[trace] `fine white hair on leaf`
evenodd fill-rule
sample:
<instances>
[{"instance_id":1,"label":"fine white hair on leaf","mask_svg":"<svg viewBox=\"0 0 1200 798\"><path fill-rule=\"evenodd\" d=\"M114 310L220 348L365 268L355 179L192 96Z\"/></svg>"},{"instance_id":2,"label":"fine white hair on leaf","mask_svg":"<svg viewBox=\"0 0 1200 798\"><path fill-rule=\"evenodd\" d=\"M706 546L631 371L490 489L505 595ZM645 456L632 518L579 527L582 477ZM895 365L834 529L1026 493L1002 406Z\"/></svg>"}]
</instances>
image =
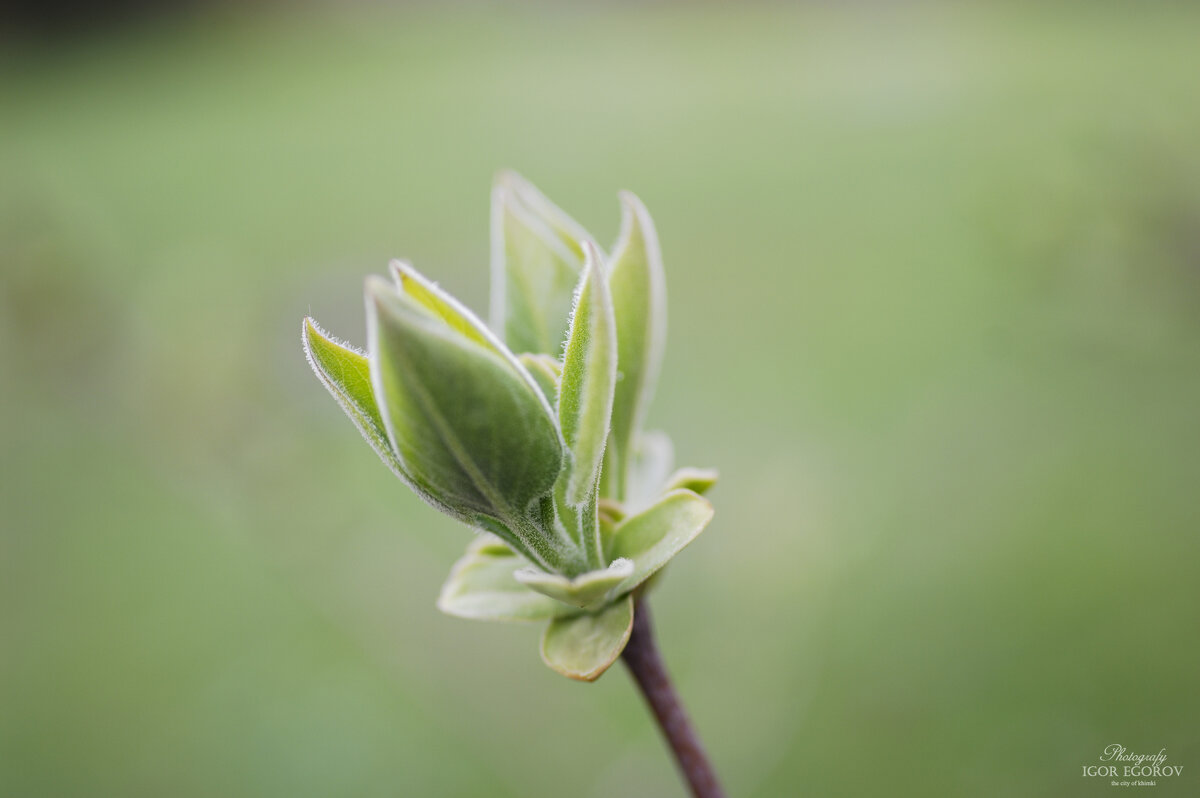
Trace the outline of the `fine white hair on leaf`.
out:
<instances>
[{"instance_id":1,"label":"fine white hair on leaf","mask_svg":"<svg viewBox=\"0 0 1200 798\"><path fill-rule=\"evenodd\" d=\"M598 272L601 279L607 280L607 274L602 263L603 255L593 239L589 237L582 242L586 253L591 250L596 254L586 257L578 279L573 290L571 307L564 337L560 345L561 350L558 360L565 362L568 347L570 343L573 328L581 297L591 269L595 268Z\"/></svg>"},{"instance_id":2,"label":"fine white hair on leaf","mask_svg":"<svg viewBox=\"0 0 1200 798\"><path fill-rule=\"evenodd\" d=\"M343 348L365 357L367 352L351 343L332 334L325 329L310 315L306 315L303 319L302 328L302 345L310 366L314 364L304 323L310 324L322 337Z\"/></svg>"},{"instance_id":3,"label":"fine white hair on leaf","mask_svg":"<svg viewBox=\"0 0 1200 798\"><path fill-rule=\"evenodd\" d=\"M554 428L558 430L557 417L529 370L501 339L468 308L452 295L439 287L436 282L430 280L408 263L401 261L393 261L391 265L395 271L397 283L401 281L402 277L409 277L418 283L465 320L509 367L513 369L539 400L543 409L554 422ZM373 344L368 340L368 351L372 350ZM397 292L402 292L402 288L396 288ZM561 443L561 431L558 431ZM368 299L368 307L372 304Z\"/></svg>"}]
</instances>

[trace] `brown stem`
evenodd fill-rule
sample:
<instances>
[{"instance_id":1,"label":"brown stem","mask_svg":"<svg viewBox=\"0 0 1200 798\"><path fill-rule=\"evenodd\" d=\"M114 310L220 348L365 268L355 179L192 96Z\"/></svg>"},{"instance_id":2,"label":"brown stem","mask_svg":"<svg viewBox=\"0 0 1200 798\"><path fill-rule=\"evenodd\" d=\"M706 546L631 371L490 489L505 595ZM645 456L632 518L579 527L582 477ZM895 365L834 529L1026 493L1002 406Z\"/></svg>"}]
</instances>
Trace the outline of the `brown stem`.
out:
<instances>
[{"instance_id":1,"label":"brown stem","mask_svg":"<svg viewBox=\"0 0 1200 798\"><path fill-rule=\"evenodd\" d=\"M652 711L694 798L726 798L720 785L699 739L669 677L655 641L648 604L640 599L635 610L632 632L622 657Z\"/></svg>"}]
</instances>

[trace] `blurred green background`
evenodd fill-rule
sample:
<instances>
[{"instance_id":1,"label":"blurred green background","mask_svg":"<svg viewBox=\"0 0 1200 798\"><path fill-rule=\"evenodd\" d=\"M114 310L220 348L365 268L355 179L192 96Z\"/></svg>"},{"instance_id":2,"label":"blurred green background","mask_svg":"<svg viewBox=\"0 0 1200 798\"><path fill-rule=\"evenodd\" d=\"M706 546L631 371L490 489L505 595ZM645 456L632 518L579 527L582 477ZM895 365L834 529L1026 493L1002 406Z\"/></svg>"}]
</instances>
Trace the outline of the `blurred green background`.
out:
<instances>
[{"instance_id":1,"label":"blurred green background","mask_svg":"<svg viewBox=\"0 0 1200 798\"><path fill-rule=\"evenodd\" d=\"M309 372L299 349L300 316L310 312L335 334L362 343L361 278L403 255L481 312L486 308L489 185L497 168L516 167L609 244L618 227L617 189L639 192L658 222L671 294L670 346L652 422L674 434L681 463L722 468L715 523L672 567L654 601L664 651L732 796L1095 796L1112 788L1080 774L1110 742L1166 755L1185 775L1158 783L1153 795L1197 795L1200 756L1200 94L1200 6L1109 4L979 7L398 7L203 9L56 40L13 38L0 53L0 504L0 796L682 796L673 768L623 669L590 686L565 681L538 662L536 628L481 625L439 615L433 598L470 532L430 511L391 477Z\"/></svg>"}]
</instances>

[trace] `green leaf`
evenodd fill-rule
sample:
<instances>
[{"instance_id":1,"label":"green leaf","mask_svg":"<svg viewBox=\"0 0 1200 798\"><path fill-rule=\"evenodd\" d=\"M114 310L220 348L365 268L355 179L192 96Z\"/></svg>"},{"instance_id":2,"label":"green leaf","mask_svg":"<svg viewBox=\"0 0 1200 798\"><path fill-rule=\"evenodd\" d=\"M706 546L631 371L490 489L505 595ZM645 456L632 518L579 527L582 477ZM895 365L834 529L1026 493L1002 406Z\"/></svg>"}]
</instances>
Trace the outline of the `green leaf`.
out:
<instances>
[{"instance_id":1,"label":"green leaf","mask_svg":"<svg viewBox=\"0 0 1200 798\"><path fill-rule=\"evenodd\" d=\"M365 355L330 338L311 317L305 317L302 326L302 342L307 359L317 377L339 403L367 441L385 462L398 470L399 464L388 440L385 427L371 388L368 359Z\"/></svg>"},{"instance_id":2,"label":"green leaf","mask_svg":"<svg viewBox=\"0 0 1200 798\"><path fill-rule=\"evenodd\" d=\"M464 515L480 514L501 520L514 539L505 539L544 568L556 569L573 556L569 543L544 532L532 521L542 498L549 494L562 467L563 453L560 435L544 398L522 366L507 351L497 351L460 332L457 326L379 278L368 280L367 301L370 377L392 447L414 483Z\"/></svg>"},{"instance_id":3,"label":"green leaf","mask_svg":"<svg viewBox=\"0 0 1200 798\"><path fill-rule=\"evenodd\" d=\"M688 490L677 490L663 496L656 504L636 515L629 517L617 525L611 541L611 556L633 560L634 572L619 586L618 593L632 590L661 568L701 532L714 515L712 505L705 499Z\"/></svg>"},{"instance_id":4,"label":"green leaf","mask_svg":"<svg viewBox=\"0 0 1200 798\"><path fill-rule=\"evenodd\" d=\"M611 259L610 283L617 327L619 378L614 401L608 463L613 475L606 483L609 497L624 500L626 496L632 450L644 422L661 366L666 334L666 297L665 280L656 230L643 204L632 193L622 192L623 217L621 231Z\"/></svg>"},{"instance_id":5,"label":"green leaf","mask_svg":"<svg viewBox=\"0 0 1200 798\"><path fill-rule=\"evenodd\" d=\"M472 313L454 298L418 272L409 263L393 259L388 266L399 289L440 318L449 326L471 340L501 355L503 346Z\"/></svg>"},{"instance_id":6,"label":"green leaf","mask_svg":"<svg viewBox=\"0 0 1200 798\"><path fill-rule=\"evenodd\" d=\"M496 177L496 184L506 187L515 201L546 225L565 247L581 260L585 257L584 242L591 238L582 226L551 201L529 181L513 170L503 170Z\"/></svg>"},{"instance_id":7,"label":"green leaf","mask_svg":"<svg viewBox=\"0 0 1200 798\"><path fill-rule=\"evenodd\" d=\"M544 620L571 614L573 609L523 585L514 578L514 572L528 565L528 561L512 552L503 542L491 535L486 535L469 546L466 554L456 562L442 588L437 604L438 608L447 614L470 619L490 621L531 621Z\"/></svg>"},{"instance_id":8,"label":"green leaf","mask_svg":"<svg viewBox=\"0 0 1200 798\"><path fill-rule=\"evenodd\" d=\"M686 489L702 496L716 484L719 478L719 473L714 469L703 469L691 467L685 467L674 472L665 482L663 490L667 492L679 489Z\"/></svg>"},{"instance_id":9,"label":"green leaf","mask_svg":"<svg viewBox=\"0 0 1200 798\"><path fill-rule=\"evenodd\" d=\"M562 368L558 361L549 355L529 353L523 353L517 358L530 374L547 400L551 408L557 407L560 381Z\"/></svg>"},{"instance_id":10,"label":"green leaf","mask_svg":"<svg viewBox=\"0 0 1200 798\"><path fill-rule=\"evenodd\" d=\"M471 553L487 555L509 555L513 553L507 544L497 535L487 532L479 532L468 546L467 551Z\"/></svg>"},{"instance_id":11,"label":"green leaf","mask_svg":"<svg viewBox=\"0 0 1200 798\"><path fill-rule=\"evenodd\" d=\"M600 255L589 241L586 245L587 256L564 353L558 408L559 423L569 455L565 499L568 505L577 508L594 499L608 433L617 374L617 344L612 304Z\"/></svg>"},{"instance_id":12,"label":"green leaf","mask_svg":"<svg viewBox=\"0 0 1200 798\"><path fill-rule=\"evenodd\" d=\"M544 662L555 671L570 678L583 681L594 681L618 658L628 641L632 628L634 607L632 598L628 596L597 614L553 620L542 635L541 654Z\"/></svg>"},{"instance_id":13,"label":"green leaf","mask_svg":"<svg viewBox=\"0 0 1200 798\"><path fill-rule=\"evenodd\" d=\"M513 173L503 173L497 178L492 197L492 292L491 307L492 325L513 351L558 354L561 350L576 285L582 265L582 241L588 237L583 229L524 180Z\"/></svg>"},{"instance_id":14,"label":"green leaf","mask_svg":"<svg viewBox=\"0 0 1200 798\"><path fill-rule=\"evenodd\" d=\"M517 581L551 598L569 605L587 610L594 609L604 604L614 588L630 577L634 571L634 564L628 559L617 559L606 568L584 573L570 579L562 575L549 573L530 567L517 571L515 577Z\"/></svg>"},{"instance_id":15,"label":"green leaf","mask_svg":"<svg viewBox=\"0 0 1200 798\"><path fill-rule=\"evenodd\" d=\"M414 482L393 449L370 383L370 368L367 356L347 346L335 341L322 330L311 317L305 317L302 326L302 339L306 357L315 374L351 419L371 447L396 476L422 499L439 510L466 521L462 514L444 503Z\"/></svg>"}]
</instances>

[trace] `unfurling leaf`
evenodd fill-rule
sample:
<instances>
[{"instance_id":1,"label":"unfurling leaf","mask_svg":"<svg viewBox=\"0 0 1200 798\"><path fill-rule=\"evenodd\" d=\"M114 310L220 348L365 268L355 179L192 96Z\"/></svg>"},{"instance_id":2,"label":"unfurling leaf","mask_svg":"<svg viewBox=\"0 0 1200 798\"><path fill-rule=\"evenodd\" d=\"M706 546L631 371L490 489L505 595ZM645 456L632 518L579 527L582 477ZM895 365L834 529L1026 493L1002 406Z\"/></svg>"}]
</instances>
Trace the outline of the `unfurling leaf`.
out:
<instances>
[{"instance_id":1,"label":"unfurling leaf","mask_svg":"<svg viewBox=\"0 0 1200 798\"><path fill-rule=\"evenodd\" d=\"M583 681L594 681L619 657L629 639L632 628L634 608L632 598L627 596L599 613L560 619L551 622L542 636L541 653L544 662L555 671L570 678Z\"/></svg>"},{"instance_id":2,"label":"unfurling leaf","mask_svg":"<svg viewBox=\"0 0 1200 798\"><path fill-rule=\"evenodd\" d=\"M635 601L660 575L665 564L701 532L712 517L712 506L699 495L716 483L716 471L673 468L673 448L666 434L643 430L665 347L665 280L655 228L644 206L633 194L621 193L623 220L612 258L606 258L583 228L518 174L498 174L492 193L491 329L448 293L401 260L390 263L392 282L372 277L366 285L368 354L334 341L307 318L303 326L304 350L314 371L380 457L420 498L482 533L455 564L441 590L437 607L450 615L492 621L549 621L541 640L542 658L551 668L574 679L593 681L619 657L630 637Z\"/></svg>"},{"instance_id":3,"label":"unfurling leaf","mask_svg":"<svg viewBox=\"0 0 1200 798\"><path fill-rule=\"evenodd\" d=\"M631 559L634 564L633 573L619 587L617 594L632 590L661 568L701 532L714 515L712 505L705 499L688 490L677 490L663 496L657 503L642 512L627 518L617 525L610 541L609 557Z\"/></svg>"},{"instance_id":4,"label":"unfurling leaf","mask_svg":"<svg viewBox=\"0 0 1200 798\"><path fill-rule=\"evenodd\" d=\"M531 567L518 570L515 575L517 581L555 600L571 606L589 610L602 606L612 594L614 589L634 574L634 564L628 559L617 559L606 568L581 574L573 578L548 573Z\"/></svg>"},{"instance_id":5,"label":"unfurling leaf","mask_svg":"<svg viewBox=\"0 0 1200 798\"><path fill-rule=\"evenodd\" d=\"M531 519L541 499L549 494L562 466L563 450L557 426L541 393L515 358L459 331L458 325L380 279L371 279L366 286L371 383L394 451L413 482L468 517L477 514L499 521L511 536L504 540L545 568L561 567L569 553L560 542L536 528ZM462 311L463 320L480 330L482 325Z\"/></svg>"},{"instance_id":6,"label":"unfurling leaf","mask_svg":"<svg viewBox=\"0 0 1200 798\"><path fill-rule=\"evenodd\" d=\"M609 498L625 499L628 490L630 462L657 380L665 347L666 325L666 298L665 281L656 229L642 202L631 193L622 192L623 217L621 231L610 262L610 284L617 327L619 380L615 394L607 466L612 472L605 484Z\"/></svg>"},{"instance_id":7,"label":"unfurling leaf","mask_svg":"<svg viewBox=\"0 0 1200 798\"><path fill-rule=\"evenodd\" d=\"M492 281L491 320L493 327L513 351L558 354L561 350L575 289L583 261L582 243L587 237L587 232L519 175L507 171L498 176L492 194Z\"/></svg>"}]
</instances>

